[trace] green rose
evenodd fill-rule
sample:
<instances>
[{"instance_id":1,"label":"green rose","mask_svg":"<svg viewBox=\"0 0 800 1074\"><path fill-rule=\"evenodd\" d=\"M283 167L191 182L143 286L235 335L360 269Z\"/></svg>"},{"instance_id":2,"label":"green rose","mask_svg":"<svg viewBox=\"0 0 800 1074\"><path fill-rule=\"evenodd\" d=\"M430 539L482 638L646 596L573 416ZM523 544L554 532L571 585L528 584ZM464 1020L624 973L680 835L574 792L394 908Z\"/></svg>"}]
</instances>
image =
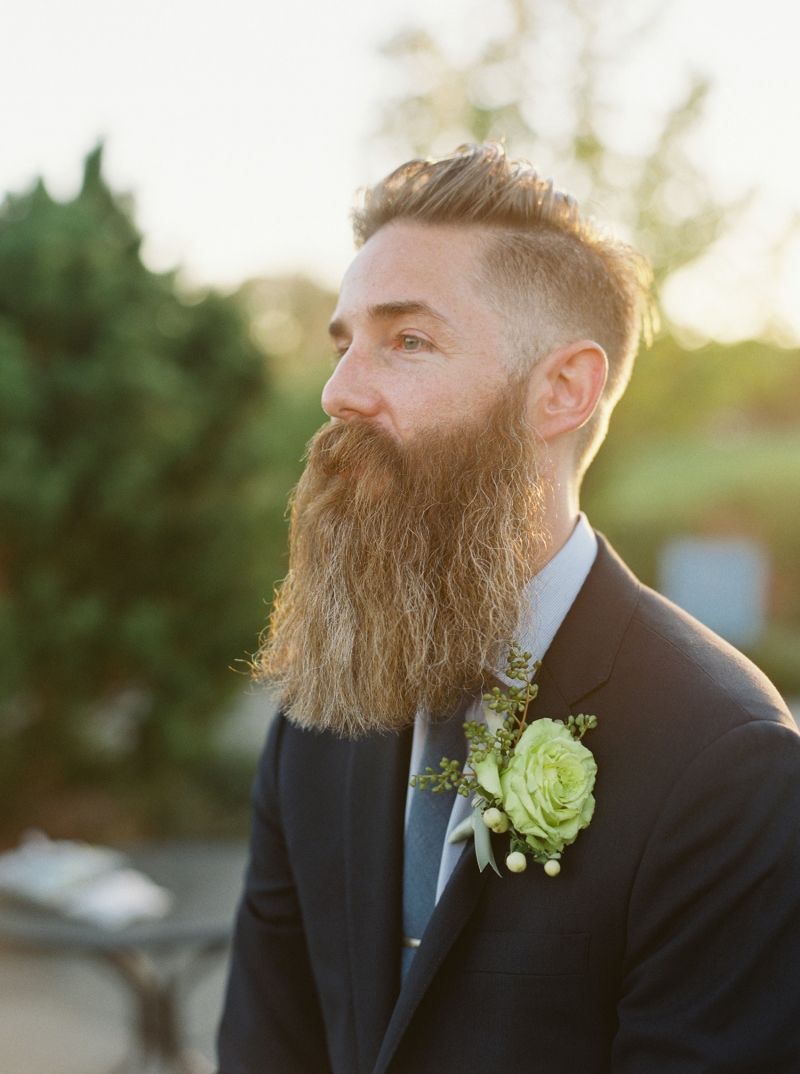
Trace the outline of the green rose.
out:
<instances>
[{"instance_id":1,"label":"green rose","mask_svg":"<svg viewBox=\"0 0 800 1074\"><path fill-rule=\"evenodd\" d=\"M498 773L496 762L492 773L490 759L486 761L485 782L495 785L495 773L499 778L500 796L503 808L514 827L535 852L558 852L575 841L579 832L588 826L593 816L595 802L592 794L597 768L593 755L581 742L574 738L564 724L544 718L535 721L525 730L516 745L508 766ZM485 785L480 773L476 773L480 782Z\"/></svg>"}]
</instances>

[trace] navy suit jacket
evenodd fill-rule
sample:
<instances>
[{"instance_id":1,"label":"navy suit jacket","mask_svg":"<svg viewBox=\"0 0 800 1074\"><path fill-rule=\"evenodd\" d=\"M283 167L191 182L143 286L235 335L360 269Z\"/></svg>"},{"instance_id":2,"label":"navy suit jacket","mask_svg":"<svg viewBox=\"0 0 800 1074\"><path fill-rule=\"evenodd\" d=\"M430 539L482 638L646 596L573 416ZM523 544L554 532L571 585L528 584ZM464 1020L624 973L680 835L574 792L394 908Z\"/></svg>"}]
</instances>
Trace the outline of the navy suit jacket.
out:
<instances>
[{"instance_id":1,"label":"navy suit jacket","mask_svg":"<svg viewBox=\"0 0 800 1074\"><path fill-rule=\"evenodd\" d=\"M800 735L775 690L744 657L636 580L602 540L596 563L543 661L532 718L594 712L600 723L587 741L598 763L593 823L565 853L559 878L550 879L533 863L523 875L479 873L469 843L437 905L401 991L399 985L403 821L411 732L350 741L298 729L279 716L272 725L254 788L251 858L239 911L219 1044L220 1074L448 1074L462 1071L549 1074L798 1074L800 1060Z\"/></svg>"}]
</instances>

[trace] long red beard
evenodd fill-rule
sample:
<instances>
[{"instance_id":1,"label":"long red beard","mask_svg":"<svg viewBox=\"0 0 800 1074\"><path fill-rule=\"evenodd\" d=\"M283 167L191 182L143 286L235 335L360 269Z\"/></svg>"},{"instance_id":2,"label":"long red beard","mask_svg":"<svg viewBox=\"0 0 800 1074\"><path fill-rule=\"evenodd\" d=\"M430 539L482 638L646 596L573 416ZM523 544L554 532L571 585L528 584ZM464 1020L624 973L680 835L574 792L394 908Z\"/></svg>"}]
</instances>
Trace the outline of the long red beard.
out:
<instances>
[{"instance_id":1,"label":"long red beard","mask_svg":"<svg viewBox=\"0 0 800 1074\"><path fill-rule=\"evenodd\" d=\"M372 731L397 730L409 724L420 708L437 717L451 711L465 689L476 689L485 670L496 667L520 620L524 585L537 570L545 544L541 506L541 487L536 475L532 433L524 421L524 392L507 393L481 421L463 425L454 432L421 434L402 447L384 433L362 422L338 422L321 428L310 444L306 469L293 495L290 534L290 570L277 595L267 633L255 661L256 675L280 687L285 713L298 724L353 737Z\"/></svg>"}]
</instances>

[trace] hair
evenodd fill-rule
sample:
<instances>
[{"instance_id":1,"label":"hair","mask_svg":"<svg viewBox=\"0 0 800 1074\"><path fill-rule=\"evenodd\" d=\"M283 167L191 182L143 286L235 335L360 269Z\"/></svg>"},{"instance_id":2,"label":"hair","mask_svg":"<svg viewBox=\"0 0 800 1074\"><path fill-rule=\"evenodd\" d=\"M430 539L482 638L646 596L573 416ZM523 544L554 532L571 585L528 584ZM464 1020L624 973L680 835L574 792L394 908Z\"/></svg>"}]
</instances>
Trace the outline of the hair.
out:
<instances>
[{"instance_id":1,"label":"hair","mask_svg":"<svg viewBox=\"0 0 800 1074\"><path fill-rule=\"evenodd\" d=\"M482 267L483 284L489 286L489 300L508 318L512 371L523 374L533 363L559 346L589 338L604 348L610 370L603 396L591 421L581 430L576 445L577 472L583 473L605 437L610 413L627 386L642 332L649 342L656 315L651 298L652 274L648 261L628 245L602 232L592 221L582 217L574 197L557 190L550 179L543 179L527 160L509 160L502 145L487 143L461 146L454 154L437 159L408 161L363 194L352 217L356 246L361 246L381 228L395 220L478 228L485 233Z\"/></svg>"}]
</instances>

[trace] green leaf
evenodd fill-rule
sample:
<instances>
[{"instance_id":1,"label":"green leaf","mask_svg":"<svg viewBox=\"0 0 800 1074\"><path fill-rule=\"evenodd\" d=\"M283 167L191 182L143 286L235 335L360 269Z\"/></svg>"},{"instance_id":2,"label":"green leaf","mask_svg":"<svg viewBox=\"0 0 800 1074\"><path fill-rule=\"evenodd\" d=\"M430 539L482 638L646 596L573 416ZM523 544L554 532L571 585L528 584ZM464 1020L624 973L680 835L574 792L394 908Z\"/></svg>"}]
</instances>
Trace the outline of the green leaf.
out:
<instances>
[{"instance_id":1,"label":"green leaf","mask_svg":"<svg viewBox=\"0 0 800 1074\"><path fill-rule=\"evenodd\" d=\"M501 876L494 857L491 841L491 833L484 823L481 810L474 807L471 819L474 837L475 850L479 871L483 872L487 865L490 865L497 875Z\"/></svg>"}]
</instances>

